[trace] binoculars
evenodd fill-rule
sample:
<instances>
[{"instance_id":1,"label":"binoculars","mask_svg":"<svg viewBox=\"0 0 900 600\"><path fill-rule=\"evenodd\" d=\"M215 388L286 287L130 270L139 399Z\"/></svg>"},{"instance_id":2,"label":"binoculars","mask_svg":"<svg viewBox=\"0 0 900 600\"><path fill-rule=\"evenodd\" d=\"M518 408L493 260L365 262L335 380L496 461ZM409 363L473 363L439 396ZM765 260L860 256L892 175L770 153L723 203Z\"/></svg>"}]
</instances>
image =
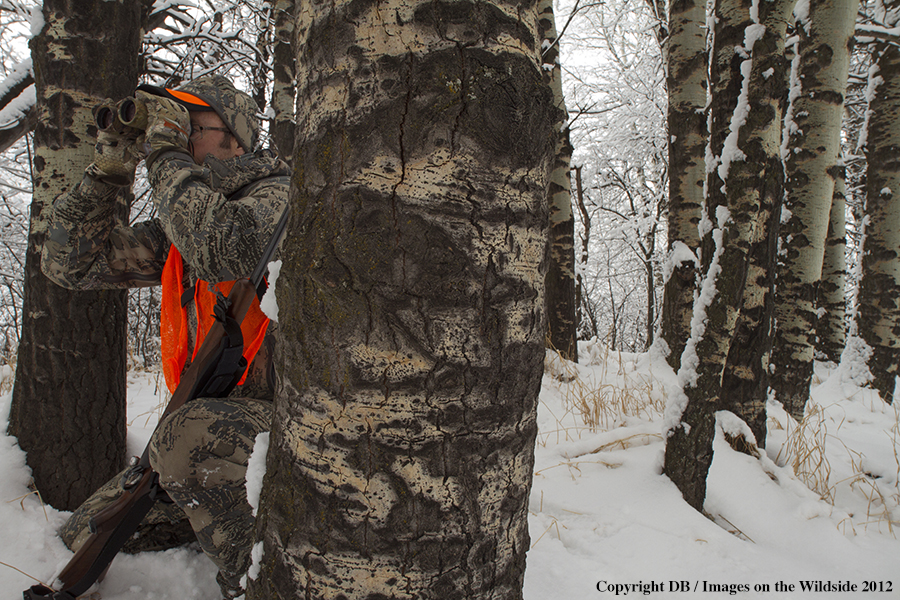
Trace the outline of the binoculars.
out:
<instances>
[{"instance_id":1,"label":"binoculars","mask_svg":"<svg viewBox=\"0 0 900 600\"><path fill-rule=\"evenodd\" d=\"M97 108L94 115L96 124L100 130L121 130L125 127L141 131L145 130L148 124L147 109L146 105L143 101L133 97L128 97L113 105L102 105Z\"/></svg>"}]
</instances>

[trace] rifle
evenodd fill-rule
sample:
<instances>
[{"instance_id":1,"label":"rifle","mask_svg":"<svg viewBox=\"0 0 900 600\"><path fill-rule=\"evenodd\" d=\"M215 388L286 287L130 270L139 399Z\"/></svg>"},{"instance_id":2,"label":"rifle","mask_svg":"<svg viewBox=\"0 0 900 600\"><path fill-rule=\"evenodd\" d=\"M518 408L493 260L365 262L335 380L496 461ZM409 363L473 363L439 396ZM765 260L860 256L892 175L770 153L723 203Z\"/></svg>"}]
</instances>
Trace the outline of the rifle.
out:
<instances>
[{"instance_id":1,"label":"rifle","mask_svg":"<svg viewBox=\"0 0 900 600\"><path fill-rule=\"evenodd\" d=\"M243 353L243 339L240 326L255 297L262 298L267 286L265 279L268 264L274 255L286 227L289 208L286 207L259 262L249 277L236 281L227 297L219 294L214 311L215 321L203 341L194 359L184 373L158 423L187 402L196 398L226 397L241 378L247 366ZM93 516L90 522L91 534L56 578L63 584L59 592L40 583L23 592L24 600L74 600L101 578L125 542L134 534L144 517L157 501L170 501L159 483L159 477L149 463L149 442L140 458L134 457L122 480L123 493L113 502Z\"/></svg>"}]
</instances>

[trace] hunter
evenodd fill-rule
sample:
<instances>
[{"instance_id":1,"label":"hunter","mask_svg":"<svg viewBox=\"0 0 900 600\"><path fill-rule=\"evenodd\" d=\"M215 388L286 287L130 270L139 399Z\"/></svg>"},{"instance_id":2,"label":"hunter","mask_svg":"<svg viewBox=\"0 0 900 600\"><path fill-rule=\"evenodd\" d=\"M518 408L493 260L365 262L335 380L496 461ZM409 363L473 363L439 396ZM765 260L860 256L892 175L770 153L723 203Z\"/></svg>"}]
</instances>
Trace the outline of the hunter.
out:
<instances>
[{"instance_id":1,"label":"hunter","mask_svg":"<svg viewBox=\"0 0 900 600\"><path fill-rule=\"evenodd\" d=\"M140 86L135 98L147 108L146 130L101 130L93 158L78 186L56 199L51 209L42 259L42 272L59 285L76 290L162 286L161 319L161 354L167 386L173 391L183 369L206 331L217 290L227 293L229 282L250 275L289 201L289 167L270 150L258 150L260 131L255 101L222 76L206 76L174 89ZM241 579L248 569L255 520L246 496L245 471L257 435L271 428L273 388L271 361L274 329L256 303L242 324L248 370L244 381L226 398L193 400L169 416L156 430L150 442L150 463L175 506L158 503L144 522L173 522L187 518L199 544L219 569L217 579L226 600L243 594ZM117 206L130 192L139 160L145 161L158 217L130 226L116 220ZM122 492L117 476L79 507L59 532L66 545L75 552L87 537L89 518Z\"/></svg>"}]
</instances>

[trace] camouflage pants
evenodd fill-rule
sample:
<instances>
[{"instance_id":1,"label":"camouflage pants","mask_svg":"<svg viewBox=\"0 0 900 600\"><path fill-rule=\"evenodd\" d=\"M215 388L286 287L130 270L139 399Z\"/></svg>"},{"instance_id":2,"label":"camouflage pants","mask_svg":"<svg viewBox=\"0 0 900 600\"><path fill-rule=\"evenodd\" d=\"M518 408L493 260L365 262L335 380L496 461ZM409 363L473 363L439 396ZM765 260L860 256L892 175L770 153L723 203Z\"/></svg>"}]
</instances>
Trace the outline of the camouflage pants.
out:
<instances>
[{"instance_id":1,"label":"camouflage pants","mask_svg":"<svg viewBox=\"0 0 900 600\"><path fill-rule=\"evenodd\" d=\"M186 516L200 545L219 570L217 579L226 598L242 594L240 580L248 569L254 532L254 519L246 496L245 473L257 434L269 430L272 416L272 402L240 398L200 399L190 402L168 417L157 429L150 442L150 463L160 475L160 481L175 505L158 503L145 519L145 523L176 522ZM75 512L59 533L72 550L77 549L88 535L87 528L90 517L114 499L121 491L116 478L99 490Z\"/></svg>"}]
</instances>

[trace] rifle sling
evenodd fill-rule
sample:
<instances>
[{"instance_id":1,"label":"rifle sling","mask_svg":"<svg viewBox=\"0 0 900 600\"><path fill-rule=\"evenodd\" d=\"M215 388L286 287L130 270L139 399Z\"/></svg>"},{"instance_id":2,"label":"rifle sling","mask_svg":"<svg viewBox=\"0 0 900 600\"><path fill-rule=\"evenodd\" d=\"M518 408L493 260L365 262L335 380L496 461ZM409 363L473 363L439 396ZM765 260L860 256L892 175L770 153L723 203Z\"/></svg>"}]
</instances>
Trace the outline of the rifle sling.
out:
<instances>
[{"instance_id":1,"label":"rifle sling","mask_svg":"<svg viewBox=\"0 0 900 600\"><path fill-rule=\"evenodd\" d=\"M223 324L226 334L220 342L219 358L201 378L200 389L192 395L193 398L210 397L224 397L228 395L243 375L247 367L247 362L243 355L243 340L239 322L228 315L224 310L219 310L223 307L217 301L216 312L216 319ZM240 342L235 345L234 340Z\"/></svg>"}]
</instances>

